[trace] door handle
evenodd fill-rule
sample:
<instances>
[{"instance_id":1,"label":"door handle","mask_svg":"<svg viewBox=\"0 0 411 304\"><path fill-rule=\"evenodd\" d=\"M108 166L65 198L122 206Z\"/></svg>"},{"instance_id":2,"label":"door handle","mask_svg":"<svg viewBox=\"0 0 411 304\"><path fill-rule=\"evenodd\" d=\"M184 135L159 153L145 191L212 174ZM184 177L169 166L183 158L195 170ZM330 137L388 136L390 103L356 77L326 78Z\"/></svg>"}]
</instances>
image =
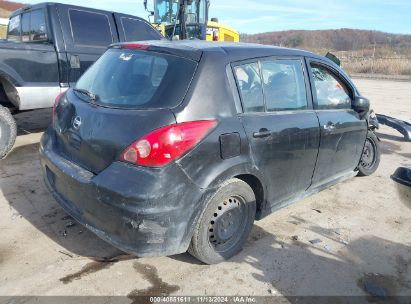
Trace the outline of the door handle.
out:
<instances>
[{"instance_id":1,"label":"door handle","mask_svg":"<svg viewBox=\"0 0 411 304\"><path fill-rule=\"evenodd\" d=\"M336 129L336 125L333 123L329 122L329 123L323 126L324 130L328 131L332 131Z\"/></svg>"},{"instance_id":2,"label":"door handle","mask_svg":"<svg viewBox=\"0 0 411 304\"><path fill-rule=\"evenodd\" d=\"M80 61L80 57L77 55L71 55L70 60L70 67L73 69L80 69L81 67Z\"/></svg>"},{"instance_id":3,"label":"door handle","mask_svg":"<svg viewBox=\"0 0 411 304\"><path fill-rule=\"evenodd\" d=\"M253 133L253 137L256 138L263 138L271 136L272 132L267 129L263 128L264 129L260 129L259 132L257 132Z\"/></svg>"}]
</instances>

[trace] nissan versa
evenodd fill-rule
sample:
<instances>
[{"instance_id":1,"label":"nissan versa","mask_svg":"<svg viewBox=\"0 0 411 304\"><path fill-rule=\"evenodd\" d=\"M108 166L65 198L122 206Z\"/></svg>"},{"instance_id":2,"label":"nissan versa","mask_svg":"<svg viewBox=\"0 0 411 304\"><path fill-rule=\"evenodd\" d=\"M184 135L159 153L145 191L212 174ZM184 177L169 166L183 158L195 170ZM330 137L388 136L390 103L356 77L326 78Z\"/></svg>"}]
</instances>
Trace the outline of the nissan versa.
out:
<instances>
[{"instance_id":1,"label":"nissan versa","mask_svg":"<svg viewBox=\"0 0 411 304\"><path fill-rule=\"evenodd\" d=\"M254 222L293 202L355 175L370 175L378 168L380 156L378 142L369 120L369 101L362 96L345 73L329 59L303 51L257 45L187 41L154 41L113 45L80 79L76 86L56 98L52 125L42 137L40 151L46 184L62 207L73 217L103 239L126 252L140 256L158 256L179 254L188 251L202 262L212 264L228 259L240 251L249 234Z\"/></svg>"}]
</instances>

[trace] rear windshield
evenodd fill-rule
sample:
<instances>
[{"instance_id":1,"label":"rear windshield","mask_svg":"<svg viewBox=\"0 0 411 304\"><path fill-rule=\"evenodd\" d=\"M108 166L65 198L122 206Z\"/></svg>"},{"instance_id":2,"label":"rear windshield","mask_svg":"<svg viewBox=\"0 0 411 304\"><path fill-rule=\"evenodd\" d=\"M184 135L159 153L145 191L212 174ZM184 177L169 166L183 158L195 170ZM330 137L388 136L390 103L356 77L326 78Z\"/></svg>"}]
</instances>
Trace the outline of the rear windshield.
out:
<instances>
[{"instance_id":1,"label":"rear windshield","mask_svg":"<svg viewBox=\"0 0 411 304\"><path fill-rule=\"evenodd\" d=\"M192 79L197 66L196 62L179 57L152 52L123 49L110 49L83 75L77 83L76 89L86 90L96 96L95 103L99 104L103 106L125 108L142 108L146 109L157 108L173 108L181 103L186 93Z\"/></svg>"}]
</instances>

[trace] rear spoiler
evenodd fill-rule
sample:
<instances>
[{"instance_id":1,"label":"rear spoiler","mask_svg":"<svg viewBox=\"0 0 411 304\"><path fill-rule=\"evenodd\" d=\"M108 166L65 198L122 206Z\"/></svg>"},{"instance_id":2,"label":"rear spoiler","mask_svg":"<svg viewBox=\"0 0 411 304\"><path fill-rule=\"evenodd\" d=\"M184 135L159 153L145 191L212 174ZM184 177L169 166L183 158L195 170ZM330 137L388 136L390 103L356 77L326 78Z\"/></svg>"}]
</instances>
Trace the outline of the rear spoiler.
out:
<instances>
[{"instance_id":1,"label":"rear spoiler","mask_svg":"<svg viewBox=\"0 0 411 304\"><path fill-rule=\"evenodd\" d=\"M112 44L109 48L116 48L133 49L146 51L150 51L172 55L189 59L195 61L200 62L203 52L201 50L185 47L187 46L180 45L176 42L162 41L161 42L155 41L143 41L141 42L134 42L120 43Z\"/></svg>"}]
</instances>

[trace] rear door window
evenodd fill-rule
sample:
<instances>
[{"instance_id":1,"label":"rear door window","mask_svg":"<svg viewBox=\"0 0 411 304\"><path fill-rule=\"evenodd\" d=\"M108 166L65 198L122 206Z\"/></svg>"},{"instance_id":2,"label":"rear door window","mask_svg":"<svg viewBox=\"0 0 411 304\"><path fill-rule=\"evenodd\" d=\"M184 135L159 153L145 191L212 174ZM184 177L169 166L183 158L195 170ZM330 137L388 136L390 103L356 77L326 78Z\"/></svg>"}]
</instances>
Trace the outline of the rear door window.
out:
<instances>
[{"instance_id":1,"label":"rear door window","mask_svg":"<svg viewBox=\"0 0 411 304\"><path fill-rule=\"evenodd\" d=\"M36 10L22 14L22 42L38 42L45 41L49 38L47 36L46 21L44 13L44 10L40 9Z\"/></svg>"},{"instance_id":2,"label":"rear door window","mask_svg":"<svg viewBox=\"0 0 411 304\"><path fill-rule=\"evenodd\" d=\"M104 14L80 10L70 9L69 14L72 33L74 44L78 45L100 47L106 47L113 43L113 40L110 23L108 16Z\"/></svg>"},{"instance_id":3,"label":"rear door window","mask_svg":"<svg viewBox=\"0 0 411 304\"><path fill-rule=\"evenodd\" d=\"M9 22L8 28L7 39L10 41L20 41L21 37L21 16L19 15L12 17Z\"/></svg>"},{"instance_id":4,"label":"rear door window","mask_svg":"<svg viewBox=\"0 0 411 304\"><path fill-rule=\"evenodd\" d=\"M34 42L40 42L48 40L45 14L43 9L37 9L14 17L10 20L8 30L7 39L11 41Z\"/></svg>"},{"instance_id":5,"label":"rear door window","mask_svg":"<svg viewBox=\"0 0 411 304\"><path fill-rule=\"evenodd\" d=\"M30 21L30 41L44 41L48 39L47 35L46 26L46 21L44 13L44 10L35 10L31 12Z\"/></svg>"},{"instance_id":6,"label":"rear door window","mask_svg":"<svg viewBox=\"0 0 411 304\"><path fill-rule=\"evenodd\" d=\"M315 105L317 109L351 109L351 98L352 94L345 83L329 69L319 64L311 63L311 70L315 88L316 97L317 97Z\"/></svg>"},{"instance_id":7,"label":"rear door window","mask_svg":"<svg viewBox=\"0 0 411 304\"><path fill-rule=\"evenodd\" d=\"M278 111L301 110L307 109L308 105L307 98L304 75L303 72L302 61L298 59L271 59L267 60L261 61L261 68L264 84L264 93L267 111Z\"/></svg>"},{"instance_id":8,"label":"rear door window","mask_svg":"<svg viewBox=\"0 0 411 304\"><path fill-rule=\"evenodd\" d=\"M22 14L22 18L21 20L22 26L21 33L22 31L21 39L23 42L27 42L30 41L30 13L24 13L26 14Z\"/></svg>"},{"instance_id":9,"label":"rear door window","mask_svg":"<svg viewBox=\"0 0 411 304\"><path fill-rule=\"evenodd\" d=\"M126 17L121 17L121 21L126 41L133 41L154 40L158 40L161 38L160 34L156 32L156 30L146 23L137 19L134 19Z\"/></svg>"},{"instance_id":10,"label":"rear door window","mask_svg":"<svg viewBox=\"0 0 411 304\"><path fill-rule=\"evenodd\" d=\"M171 108L176 106L182 102L196 70L197 63L193 61L175 56L151 52L122 49L110 49L83 75L77 83L76 88L86 90L96 95L98 104L109 107L130 108L141 108L145 109L156 108Z\"/></svg>"},{"instance_id":11,"label":"rear door window","mask_svg":"<svg viewBox=\"0 0 411 304\"><path fill-rule=\"evenodd\" d=\"M237 83L240 93L243 106L243 110L245 113L256 112L265 112L262 84L260 70L258 62L255 62L233 67L237 79Z\"/></svg>"}]
</instances>

